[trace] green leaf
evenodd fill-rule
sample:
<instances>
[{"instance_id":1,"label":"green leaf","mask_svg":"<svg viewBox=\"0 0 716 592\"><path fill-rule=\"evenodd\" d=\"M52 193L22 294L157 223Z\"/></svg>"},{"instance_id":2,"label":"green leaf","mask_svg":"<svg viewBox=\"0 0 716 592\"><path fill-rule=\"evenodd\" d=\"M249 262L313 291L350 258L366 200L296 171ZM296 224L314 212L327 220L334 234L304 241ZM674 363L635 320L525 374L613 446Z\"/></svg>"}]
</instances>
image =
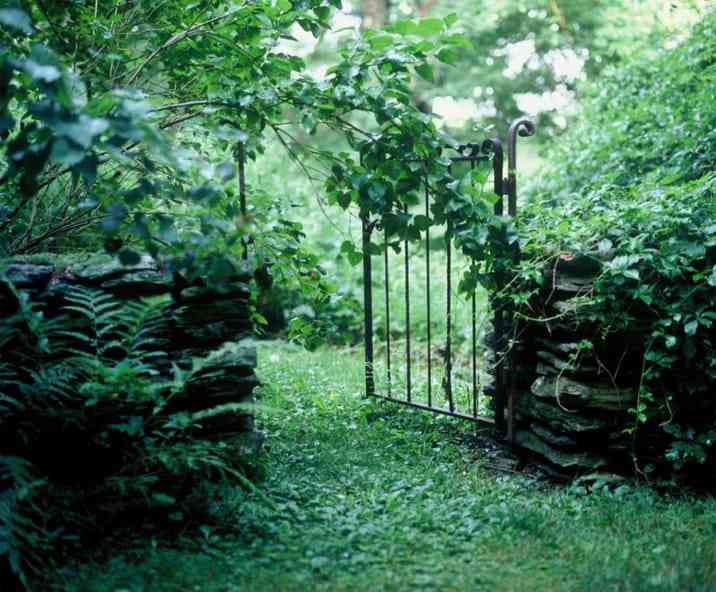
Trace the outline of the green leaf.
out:
<instances>
[{"instance_id":1,"label":"green leaf","mask_svg":"<svg viewBox=\"0 0 716 592\"><path fill-rule=\"evenodd\" d=\"M713 287L716 287L716 265L714 265L712 269L711 274L708 276L707 281L708 284Z\"/></svg>"},{"instance_id":2,"label":"green leaf","mask_svg":"<svg viewBox=\"0 0 716 592\"><path fill-rule=\"evenodd\" d=\"M433 82L434 80L434 76L432 67L426 63L415 66L415 71L424 79L428 81Z\"/></svg>"},{"instance_id":3,"label":"green leaf","mask_svg":"<svg viewBox=\"0 0 716 592\"><path fill-rule=\"evenodd\" d=\"M371 182L367 188L367 192L371 199L376 200L381 200L385 195L387 189L385 185L379 182Z\"/></svg>"},{"instance_id":4,"label":"green leaf","mask_svg":"<svg viewBox=\"0 0 716 592\"><path fill-rule=\"evenodd\" d=\"M448 43L457 47L460 47L468 50L473 48L473 45L471 41L467 36L460 34L453 34L440 38L444 43Z\"/></svg>"},{"instance_id":5,"label":"green leaf","mask_svg":"<svg viewBox=\"0 0 716 592\"><path fill-rule=\"evenodd\" d=\"M363 260L363 255L360 251L356 251L347 254L347 257L350 264L355 266L356 265L360 264Z\"/></svg>"},{"instance_id":6,"label":"green leaf","mask_svg":"<svg viewBox=\"0 0 716 592\"><path fill-rule=\"evenodd\" d=\"M598 244L598 251L600 255L604 255L608 254L611 250L613 246L612 240L607 239L602 239Z\"/></svg>"},{"instance_id":7,"label":"green leaf","mask_svg":"<svg viewBox=\"0 0 716 592\"><path fill-rule=\"evenodd\" d=\"M442 62L451 65L455 63L459 58L459 54L455 49L451 48L442 48L436 55L437 59Z\"/></svg>"},{"instance_id":8,"label":"green leaf","mask_svg":"<svg viewBox=\"0 0 716 592\"><path fill-rule=\"evenodd\" d=\"M30 17L22 10L15 8L2 8L0 11L0 24L20 31L28 35L32 35L34 31Z\"/></svg>"},{"instance_id":9,"label":"green leaf","mask_svg":"<svg viewBox=\"0 0 716 592\"><path fill-rule=\"evenodd\" d=\"M458 22L459 18L456 13L449 13L444 19L444 21L447 27L451 27L453 25L457 22Z\"/></svg>"},{"instance_id":10,"label":"green leaf","mask_svg":"<svg viewBox=\"0 0 716 592\"><path fill-rule=\"evenodd\" d=\"M427 216L423 215L416 215L413 220L413 224L418 230L423 231L427 229L431 226L431 221Z\"/></svg>"},{"instance_id":11,"label":"green leaf","mask_svg":"<svg viewBox=\"0 0 716 592\"><path fill-rule=\"evenodd\" d=\"M383 249L381 246L372 242L367 245L367 251L369 255L380 255L383 253Z\"/></svg>"},{"instance_id":12,"label":"green leaf","mask_svg":"<svg viewBox=\"0 0 716 592\"><path fill-rule=\"evenodd\" d=\"M151 495L152 500L160 505L165 506L170 506L175 504L177 500L173 497L169 495L162 493L156 492Z\"/></svg>"},{"instance_id":13,"label":"green leaf","mask_svg":"<svg viewBox=\"0 0 716 592\"><path fill-rule=\"evenodd\" d=\"M443 31L444 25L443 20L436 18L427 18L420 20L417 24L416 33L423 37L430 37L438 35Z\"/></svg>"},{"instance_id":14,"label":"green leaf","mask_svg":"<svg viewBox=\"0 0 716 592\"><path fill-rule=\"evenodd\" d=\"M380 36L373 37L368 40L370 46L377 51L382 51L394 45L394 38L389 35L378 35Z\"/></svg>"},{"instance_id":15,"label":"green leaf","mask_svg":"<svg viewBox=\"0 0 716 592\"><path fill-rule=\"evenodd\" d=\"M61 72L55 65L44 65L36 62L30 59L26 59L22 64L25 71L35 80L47 83L51 83L56 81L61 78Z\"/></svg>"},{"instance_id":16,"label":"green leaf","mask_svg":"<svg viewBox=\"0 0 716 592\"><path fill-rule=\"evenodd\" d=\"M686 334L687 335L692 336L696 334L699 324L697 320L692 320L684 325L684 330Z\"/></svg>"},{"instance_id":17,"label":"green leaf","mask_svg":"<svg viewBox=\"0 0 716 592\"><path fill-rule=\"evenodd\" d=\"M409 35L417 33L418 27L413 20L406 19L404 20L400 20L394 23L390 28L392 30L401 35Z\"/></svg>"},{"instance_id":18,"label":"green leaf","mask_svg":"<svg viewBox=\"0 0 716 592\"><path fill-rule=\"evenodd\" d=\"M94 138L109 128L109 122L103 118L94 118L82 115L75 121L63 121L56 124L55 129L57 133L70 139L83 148L88 148L92 143Z\"/></svg>"}]
</instances>

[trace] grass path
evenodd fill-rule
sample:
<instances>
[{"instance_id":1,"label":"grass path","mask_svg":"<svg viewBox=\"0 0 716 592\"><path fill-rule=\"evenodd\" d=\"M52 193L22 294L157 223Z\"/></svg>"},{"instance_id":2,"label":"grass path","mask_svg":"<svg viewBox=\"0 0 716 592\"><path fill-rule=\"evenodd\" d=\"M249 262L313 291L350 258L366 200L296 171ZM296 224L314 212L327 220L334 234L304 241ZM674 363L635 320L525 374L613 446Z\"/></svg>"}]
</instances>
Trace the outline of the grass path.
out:
<instances>
[{"instance_id":1,"label":"grass path","mask_svg":"<svg viewBox=\"0 0 716 592\"><path fill-rule=\"evenodd\" d=\"M181 550L143 549L138 564L120 556L105 566L88 568L65 589L79 591L290 591L469 590L504 591L716 591L716 503L712 500L666 500L640 488L586 495L567 488L546 487L523 477L496 477L480 469L479 453L460 443L470 436L469 426L449 418L437 418L361 398L361 365L355 354L332 351L309 353L281 344L261 345L262 404L274 410L261 413L261 427L266 433L266 479L261 486L277 504L271 510L254 495L236 493L227 497L225 510L238 534L219 536L207 528L202 539Z\"/></svg>"}]
</instances>

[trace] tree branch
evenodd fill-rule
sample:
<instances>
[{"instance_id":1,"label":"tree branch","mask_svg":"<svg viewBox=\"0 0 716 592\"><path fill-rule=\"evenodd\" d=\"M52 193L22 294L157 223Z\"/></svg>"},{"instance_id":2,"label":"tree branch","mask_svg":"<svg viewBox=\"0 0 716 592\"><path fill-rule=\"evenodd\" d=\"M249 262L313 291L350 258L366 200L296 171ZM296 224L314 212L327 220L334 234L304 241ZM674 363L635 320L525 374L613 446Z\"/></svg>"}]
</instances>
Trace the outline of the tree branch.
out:
<instances>
[{"instance_id":1,"label":"tree branch","mask_svg":"<svg viewBox=\"0 0 716 592\"><path fill-rule=\"evenodd\" d=\"M191 26L183 31L174 35L158 48L153 51L139 66L128 80L127 85L131 85L136 81L140 74L147 64L163 51L179 43L194 34L201 29L205 27L230 17L241 11L242 7L221 15Z\"/></svg>"}]
</instances>

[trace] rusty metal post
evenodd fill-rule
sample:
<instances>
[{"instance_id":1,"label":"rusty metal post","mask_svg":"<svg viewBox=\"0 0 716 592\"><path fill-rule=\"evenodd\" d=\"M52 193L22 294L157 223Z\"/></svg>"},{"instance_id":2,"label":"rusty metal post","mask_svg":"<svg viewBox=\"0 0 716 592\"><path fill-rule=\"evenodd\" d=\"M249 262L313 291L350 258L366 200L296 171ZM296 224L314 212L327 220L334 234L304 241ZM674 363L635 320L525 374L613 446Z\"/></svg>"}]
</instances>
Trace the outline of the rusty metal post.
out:
<instances>
[{"instance_id":1,"label":"rusty metal post","mask_svg":"<svg viewBox=\"0 0 716 592\"><path fill-rule=\"evenodd\" d=\"M493 310L493 324L495 360L494 377L494 399L495 427L498 435L505 435L506 431L505 413L507 396L505 385L505 366L504 362L505 340L504 314L502 302L499 296L492 295L490 299ZM494 191L498 198L494 207L494 214L501 217L504 213L505 180L504 175L504 160L502 143L499 138L493 138L483 143L483 149L493 154L493 177ZM498 295L504 284L504 278L498 277L496 281Z\"/></svg>"},{"instance_id":2,"label":"rusty metal post","mask_svg":"<svg viewBox=\"0 0 716 592\"><path fill-rule=\"evenodd\" d=\"M515 330L514 319L514 305L505 298L506 305L505 309L505 337L511 334L513 343L509 344L505 339L504 347L508 372L507 389L507 439L511 444L514 440L514 422L516 398L516 369L514 365ZM526 118L521 118L514 121L511 125L508 132L508 177L507 182L508 204L508 214L511 218L517 215L517 136L526 137L534 135L536 130L534 123ZM520 257L519 244L515 243L514 247L506 245L511 255L513 266L517 264Z\"/></svg>"},{"instance_id":3,"label":"rusty metal post","mask_svg":"<svg viewBox=\"0 0 716 592\"><path fill-rule=\"evenodd\" d=\"M363 266L364 318L364 343L365 365L365 374L366 396L375 396L374 365L373 336L373 314L372 291L372 264L369 249L372 227L367 218L367 215L361 214L362 232Z\"/></svg>"}]
</instances>

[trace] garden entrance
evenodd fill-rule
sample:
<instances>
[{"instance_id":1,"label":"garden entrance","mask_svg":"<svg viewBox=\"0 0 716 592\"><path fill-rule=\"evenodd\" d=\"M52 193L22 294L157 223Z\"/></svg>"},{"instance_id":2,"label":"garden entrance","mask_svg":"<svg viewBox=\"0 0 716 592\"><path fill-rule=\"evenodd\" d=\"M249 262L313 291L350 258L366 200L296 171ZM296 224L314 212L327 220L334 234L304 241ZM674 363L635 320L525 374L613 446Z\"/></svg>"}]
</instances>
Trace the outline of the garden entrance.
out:
<instances>
[{"instance_id":1,"label":"garden entrance","mask_svg":"<svg viewBox=\"0 0 716 592\"><path fill-rule=\"evenodd\" d=\"M457 417L494 427L498 435L512 439L514 412L514 384L511 352L514 344L514 328L512 308L505 291L509 288L509 274L498 274L489 298L492 319L488 319L477 305L485 295L476 285L458 291L455 274L475 264L454 247L456 218L449 213L442 227L430 224L434 198L427 180L421 180L422 202L405 208L403 213L424 217L424 227L417 242L406 237L398 246L380 220L362 215L365 375L366 395L434 413ZM503 142L498 138L459 146L451 159L450 170L457 183L490 184L493 191L495 215L513 218L517 211L517 136L533 136L535 129L531 120L521 118L511 124L507 138L507 175L504 170ZM481 348L486 343L493 353L487 365L482 363ZM517 245L505 239L506 247L516 259L519 255ZM420 345L411 339L416 331L420 332ZM382 243L380 255L373 246ZM490 324L493 330L488 334L485 327Z\"/></svg>"}]
</instances>

